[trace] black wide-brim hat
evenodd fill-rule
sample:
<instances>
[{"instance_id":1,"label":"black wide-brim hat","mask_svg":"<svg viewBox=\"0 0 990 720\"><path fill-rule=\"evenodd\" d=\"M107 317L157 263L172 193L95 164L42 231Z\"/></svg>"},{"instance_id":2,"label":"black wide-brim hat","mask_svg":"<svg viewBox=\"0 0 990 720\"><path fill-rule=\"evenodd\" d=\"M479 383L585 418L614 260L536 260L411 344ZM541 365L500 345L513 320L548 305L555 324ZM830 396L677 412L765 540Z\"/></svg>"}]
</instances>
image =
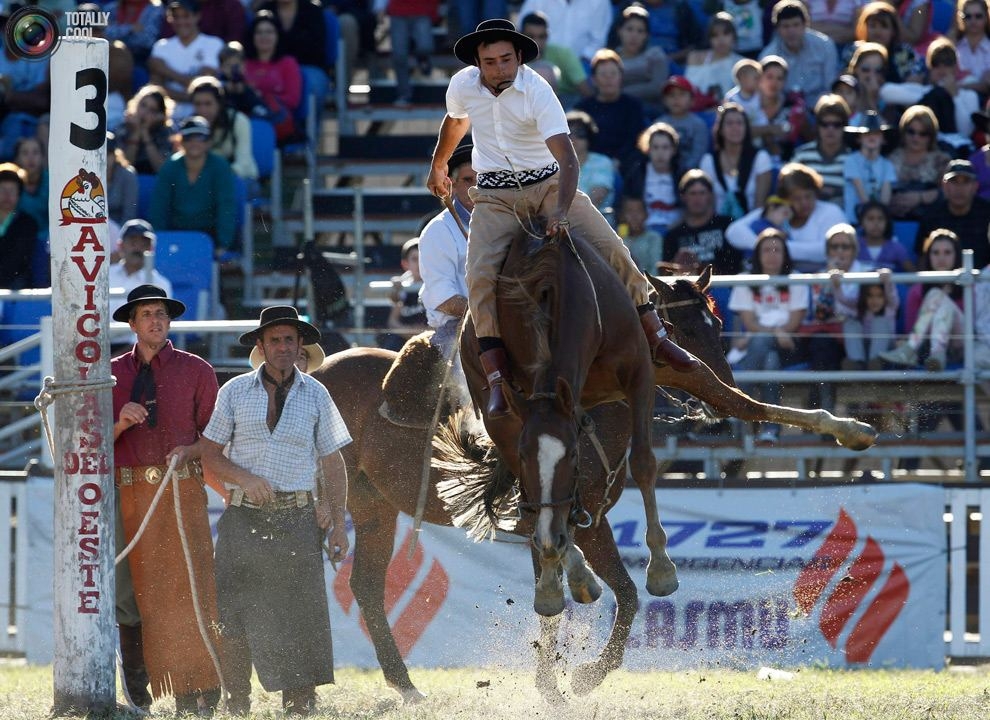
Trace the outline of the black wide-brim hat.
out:
<instances>
[{"instance_id":1,"label":"black wide-brim hat","mask_svg":"<svg viewBox=\"0 0 990 720\"><path fill-rule=\"evenodd\" d=\"M491 43L505 40L511 42L515 48L523 53L521 63L529 63L539 57L539 47L533 39L517 31L512 23L506 19L492 19L481 22L475 31L467 34L458 39L453 48L454 55L462 62L468 65L476 65L477 48L483 43Z\"/></svg>"},{"instance_id":2,"label":"black wide-brim hat","mask_svg":"<svg viewBox=\"0 0 990 720\"><path fill-rule=\"evenodd\" d=\"M469 140L457 146L451 155L447 163L447 170L448 176L452 174L456 168L466 163L470 164L472 160L473 145Z\"/></svg>"},{"instance_id":3,"label":"black wide-brim hat","mask_svg":"<svg viewBox=\"0 0 990 720\"><path fill-rule=\"evenodd\" d=\"M890 130L891 126L884 122L883 118L875 111L870 110L863 113L860 124L856 125L848 125L843 128L846 133L857 134L866 134L876 132L880 132L884 133Z\"/></svg>"},{"instance_id":4,"label":"black wide-brim hat","mask_svg":"<svg viewBox=\"0 0 990 720\"><path fill-rule=\"evenodd\" d=\"M141 303L146 302L160 301L164 303L170 319L178 318L185 312L186 306L180 301L168 297L164 289L155 285L143 284L133 289L127 296L127 302L114 311L112 317L115 322L129 322L131 309Z\"/></svg>"},{"instance_id":5,"label":"black wide-brim hat","mask_svg":"<svg viewBox=\"0 0 990 720\"><path fill-rule=\"evenodd\" d=\"M300 319L296 308L291 306L271 306L262 310L259 322L259 327L240 336L239 341L242 346L253 346L260 337L266 327L278 325L290 325L296 327L299 332L303 345L310 345L318 343L321 338L321 333L316 327L305 321Z\"/></svg>"}]
</instances>

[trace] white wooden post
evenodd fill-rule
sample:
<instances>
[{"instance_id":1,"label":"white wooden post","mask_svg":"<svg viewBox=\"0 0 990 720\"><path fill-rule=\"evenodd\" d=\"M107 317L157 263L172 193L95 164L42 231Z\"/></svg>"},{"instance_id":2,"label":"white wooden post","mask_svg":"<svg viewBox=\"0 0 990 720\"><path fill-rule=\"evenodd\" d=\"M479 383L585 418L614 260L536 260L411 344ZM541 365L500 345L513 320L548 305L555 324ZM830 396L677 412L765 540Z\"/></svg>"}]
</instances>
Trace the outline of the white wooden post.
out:
<instances>
[{"instance_id":1,"label":"white wooden post","mask_svg":"<svg viewBox=\"0 0 990 720\"><path fill-rule=\"evenodd\" d=\"M54 710L57 715L80 710L97 713L115 708L114 640L114 515L112 465L112 392L110 387L106 193L106 115L108 43L98 38L64 37L51 59L50 193L49 197L56 393L53 431L55 451L54 534Z\"/></svg>"}]
</instances>

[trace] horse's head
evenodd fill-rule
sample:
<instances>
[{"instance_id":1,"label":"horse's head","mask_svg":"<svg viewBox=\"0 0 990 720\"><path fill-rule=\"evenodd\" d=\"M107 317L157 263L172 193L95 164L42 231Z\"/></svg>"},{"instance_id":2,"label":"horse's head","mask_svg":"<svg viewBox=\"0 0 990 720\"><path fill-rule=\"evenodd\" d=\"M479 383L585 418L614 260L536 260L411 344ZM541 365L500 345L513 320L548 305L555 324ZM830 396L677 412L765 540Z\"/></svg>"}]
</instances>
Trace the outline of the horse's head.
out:
<instances>
[{"instance_id":1,"label":"horse's head","mask_svg":"<svg viewBox=\"0 0 990 720\"><path fill-rule=\"evenodd\" d=\"M518 447L521 489L526 500L520 507L538 512L533 546L544 556L562 553L567 543L567 527L569 515L575 500L578 460L578 430L575 414L575 398L568 382L558 376L554 392L537 393L525 399L510 391L508 397L514 411L522 421Z\"/></svg>"},{"instance_id":2,"label":"horse's head","mask_svg":"<svg viewBox=\"0 0 990 720\"><path fill-rule=\"evenodd\" d=\"M725 359L721 341L722 323L715 310L714 301L707 293L711 280L712 270L709 264L694 282L682 278L671 281L647 275L656 292L655 303L660 316L673 325L672 335L677 343L700 359L725 383L735 385L730 366ZM658 368L658 372L666 372L665 368Z\"/></svg>"}]
</instances>

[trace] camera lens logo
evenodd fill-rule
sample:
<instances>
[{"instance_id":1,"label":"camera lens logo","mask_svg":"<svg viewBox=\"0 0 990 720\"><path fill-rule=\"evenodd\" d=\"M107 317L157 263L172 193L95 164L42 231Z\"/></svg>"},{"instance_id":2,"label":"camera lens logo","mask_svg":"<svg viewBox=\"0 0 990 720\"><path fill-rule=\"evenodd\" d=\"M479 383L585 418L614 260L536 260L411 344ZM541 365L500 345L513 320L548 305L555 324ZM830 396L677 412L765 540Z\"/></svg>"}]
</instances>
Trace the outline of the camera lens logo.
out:
<instances>
[{"instance_id":1,"label":"camera lens logo","mask_svg":"<svg viewBox=\"0 0 990 720\"><path fill-rule=\"evenodd\" d=\"M27 60L42 60L50 56L57 47L60 37L57 21L52 14L38 7L31 6L20 8L12 13L4 26L4 44L15 56Z\"/></svg>"}]
</instances>

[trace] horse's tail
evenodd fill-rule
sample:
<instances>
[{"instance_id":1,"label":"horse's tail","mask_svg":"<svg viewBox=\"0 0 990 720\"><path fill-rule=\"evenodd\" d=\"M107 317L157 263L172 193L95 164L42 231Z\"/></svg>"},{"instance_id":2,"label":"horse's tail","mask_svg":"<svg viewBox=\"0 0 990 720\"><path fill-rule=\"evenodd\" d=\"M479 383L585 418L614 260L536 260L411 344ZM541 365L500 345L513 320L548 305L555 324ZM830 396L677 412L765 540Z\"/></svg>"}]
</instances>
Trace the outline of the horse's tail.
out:
<instances>
[{"instance_id":1,"label":"horse's tail","mask_svg":"<svg viewBox=\"0 0 990 720\"><path fill-rule=\"evenodd\" d=\"M476 541L494 538L496 530L512 531L517 523L519 495L515 481L490 438L474 417L471 408L459 410L437 429L433 441L432 467L438 471L441 477L436 486L437 494L450 514L455 527L465 528L469 537Z\"/></svg>"}]
</instances>

